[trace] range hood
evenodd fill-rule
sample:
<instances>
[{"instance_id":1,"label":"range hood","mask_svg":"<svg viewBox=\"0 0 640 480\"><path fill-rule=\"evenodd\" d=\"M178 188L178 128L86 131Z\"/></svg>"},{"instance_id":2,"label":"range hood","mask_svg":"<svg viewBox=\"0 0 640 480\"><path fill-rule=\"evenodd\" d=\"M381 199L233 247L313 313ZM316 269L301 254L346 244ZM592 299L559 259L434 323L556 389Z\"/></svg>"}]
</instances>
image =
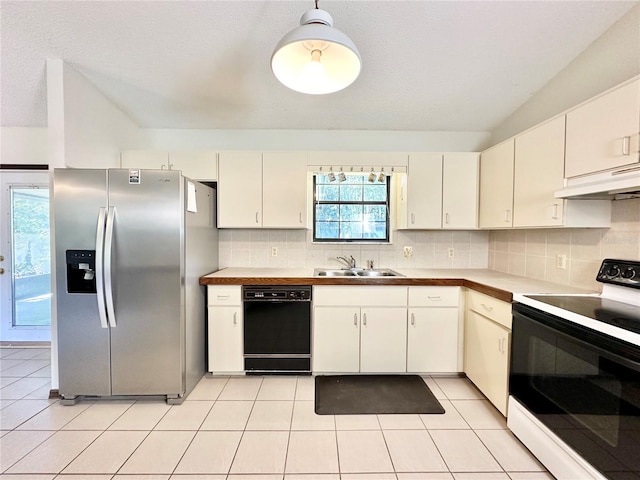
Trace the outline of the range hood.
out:
<instances>
[{"instance_id":1,"label":"range hood","mask_svg":"<svg viewBox=\"0 0 640 480\"><path fill-rule=\"evenodd\" d=\"M599 173L571 179L568 179L565 188L555 192L554 196L557 198L582 198L586 199L601 198L612 198L619 195L624 195L622 198L640 197L640 165L634 165L619 170Z\"/></svg>"}]
</instances>

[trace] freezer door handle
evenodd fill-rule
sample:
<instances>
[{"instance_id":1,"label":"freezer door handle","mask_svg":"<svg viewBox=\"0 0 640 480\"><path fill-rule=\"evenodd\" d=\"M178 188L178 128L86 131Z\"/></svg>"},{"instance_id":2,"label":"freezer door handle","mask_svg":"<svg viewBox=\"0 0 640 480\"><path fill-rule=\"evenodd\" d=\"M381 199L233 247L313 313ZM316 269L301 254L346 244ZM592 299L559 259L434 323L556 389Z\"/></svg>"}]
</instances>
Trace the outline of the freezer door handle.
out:
<instances>
[{"instance_id":1,"label":"freezer door handle","mask_svg":"<svg viewBox=\"0 0 640 480\"><path fill-rule=\"evenodd\" d=\"M105 302L105 295L103 279L104 272L103 265L104 256L103 255L104 248L105 222L106 212L105 208L100 208L97 225L96 238L96 260L95 271L97 299L100 323L102 328L108 328L106 307Z\"/></svg>"},{"instance_id":2,"label":"freezer door handle","mask_svg":"<svg viewBox=\"0 0 640 480\"><path fill-rule=\"evenodd\" d=\"M112 270L112 261L113 237L115 218L115 207L110 206L107 211L104 254L104 272L105 292L107 311L108 322L110 327L116 327L116 321L113 297Z\"/></svg>"}]
</instances>

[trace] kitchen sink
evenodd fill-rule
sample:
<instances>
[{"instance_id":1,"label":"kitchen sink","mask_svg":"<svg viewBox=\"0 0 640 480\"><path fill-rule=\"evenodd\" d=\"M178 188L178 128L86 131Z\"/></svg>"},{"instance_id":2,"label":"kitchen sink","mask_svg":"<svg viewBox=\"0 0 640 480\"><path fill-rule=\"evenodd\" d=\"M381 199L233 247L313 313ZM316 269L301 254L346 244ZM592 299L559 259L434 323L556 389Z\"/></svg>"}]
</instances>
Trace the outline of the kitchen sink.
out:
<instances>
[{"instance_id":1,"label":"kitchen sink","mask_svg":"<svg viewBox=\"0 0 640 480\"><path fill-rule=\"evenodd\" d=\"M356 277L357 273L353 270L339 269L315 269L314 276L340 277Z\"/></svg>"},{"instance_id":2,"label":"kitchen sink","mask_svg":"<svg viewBox=\"0 0 640 480\"><path fill-rule=\"evenodd\" d=\"M329 269L317 268L314 272L314 276L331 277L348 277L352 278L367 277L401 277L402 275L390 269L370 269L366 270L362 269Z\"/></svg>"},{"instance_id":3,"label":"kitchen sink","mask_svg":"<svg viewBox=\"0 0 640 480\"><path fill-rule=\"evenodd\" d=\"M357 276L368 277L398 277L402 275L392 270L388 269L371 269L369 270L362 270L357 272Z\"/></svg>"}]
</instances>

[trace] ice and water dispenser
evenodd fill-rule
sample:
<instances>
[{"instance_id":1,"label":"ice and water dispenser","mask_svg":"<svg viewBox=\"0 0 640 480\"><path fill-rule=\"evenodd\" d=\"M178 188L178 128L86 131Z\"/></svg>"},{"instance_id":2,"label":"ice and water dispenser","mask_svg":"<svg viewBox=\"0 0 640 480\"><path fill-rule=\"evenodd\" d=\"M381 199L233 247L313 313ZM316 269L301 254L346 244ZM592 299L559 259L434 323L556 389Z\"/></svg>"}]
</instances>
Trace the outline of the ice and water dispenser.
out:
<instances>
[{"instance_id":1,"label":"ice and water dispenser","mask_svg":"<svg viewBox=\"0 0 640 480\"><path fill-rule=\"evenodd\" d=\"M96 293L95 268L95 250L66 250L67 281L67 293Z\"/></svg>"}]
</instances>

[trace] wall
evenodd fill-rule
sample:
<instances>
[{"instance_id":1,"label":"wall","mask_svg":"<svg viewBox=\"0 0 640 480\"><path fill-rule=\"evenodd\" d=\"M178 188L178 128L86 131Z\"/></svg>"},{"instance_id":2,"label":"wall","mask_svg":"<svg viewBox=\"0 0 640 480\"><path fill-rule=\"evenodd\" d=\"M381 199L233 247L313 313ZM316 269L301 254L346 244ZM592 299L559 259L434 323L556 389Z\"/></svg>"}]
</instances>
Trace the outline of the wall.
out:
<instances>
[{"instance_id":1,"label":"wall","mask_svg":"<svg viewBox=\"0 0 640 480\"><path fill-rule=\"evenodd\" d=\"M501 124L492 130L491 146L572 107L640 73L640 4L632 9L606 32L579 55L563 70Z\"/></svg>"},{"instance_id":2,"label":"wall","mask_svg":"<svg viewBox=\"0 0 640 480\"><path fill-rule=\"evenodd\" d=\"M489 268L499 271L579 287L600 290L602 286L594 280L602 260L606 258L613 258L640 261L640 199L613 201L612 226L608 229L555 229L494 231L489 234ZM564 270L556 268L556 255L567 255L567 268Z\"/></svg>"},{"instance_id":3,"label":"wall","mask_svg":"<svg viewBox=\"0 0 640 480\"><path fill-rule=\"evenodd\" d=\"M47 87L49 142L51 153L50 164L55 167L73 167L106 168L119 166L120 151L137 147L141 141L139 127L107 98L91 83L75 69L58 59L48 59L47 64Z\"/></svg>"},{"instance_id":4,"label":"wall","mask_svg":"<svg viewBox=\"0 0 640 480\"><path fill-rule=\"evenodd\" d=\"M368 245L352 244L344 245L312 243L312 230L256 230L222 229L219 236L220 267L290 267L295 268L336 267L340 265L335 257L352 255L356 260L358 266L366 266L367 260L374 260L374 267L387 268L488 268L489 231L393 231L392 245ZM411 246L414 254L408 259L403 257L403 246ZM271 256L271 247L278 247L278 253L276 257ZM450 259L448 255L448 248L454 248L454 258Z\"/></svg>"},{"instance_id":5,"label":"wall","mask_svg":"<svg viewBox=\"0 0 640 480\"><path fill-rule=\"evenodd\" d=\"M142 129L144 148L170 150L187 150L202 149L225 150L291 150L308 151L312 150L369 151L391 152L398 151L480 151L487 146L490 136L488 132L424 132L392 131L282 130L198 130Z\"/></svg>"},{"instance_id":6,"label":"wall","mask_svg":"<svg viewBox=\"0 0 640 480\"><path fill-rule=\"evenodd\" d=\"M7 164L48 164L47 132L46 128L5 127L4 127L0 129L0 163Z\"/></svg>"}]
</instances>

